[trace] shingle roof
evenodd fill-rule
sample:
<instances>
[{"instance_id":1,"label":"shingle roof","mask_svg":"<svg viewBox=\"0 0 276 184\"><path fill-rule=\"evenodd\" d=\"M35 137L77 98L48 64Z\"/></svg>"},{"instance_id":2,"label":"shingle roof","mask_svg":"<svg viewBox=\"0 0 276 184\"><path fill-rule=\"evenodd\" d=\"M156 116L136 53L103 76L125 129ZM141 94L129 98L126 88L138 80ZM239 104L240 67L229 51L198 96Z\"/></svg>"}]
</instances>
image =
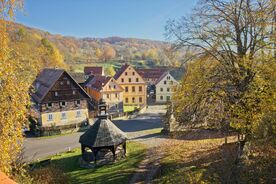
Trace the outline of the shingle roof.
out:
<instances>
[{"instance_id":1,"label":"shingle roof","mask_svg":"<svg viewBox=\"0 0 276 184\"><path fill-rule=\"evenodd\" d=\"M73 81L77 84L87 97L87 98L91 98L89 96L79 85L64 69L57 69L49 68L45 68L37 77L33 83L33 85L36 89L34 93L31 94L31 96L35 101L40 103L52 88L54 85L62 75L64 73L66 73L71 79Z\"/></svg>"},{"instance_id":2,"label":"shingle roof","mask_svg":"<svg viewBox=\"0 0 276 184\"><path fill-rule=\"evenodd\" d=\"M103 67L93 66L88 66L90 67L86 66L88 67L84 67L84 71L85 75L92 75L90 74L97 76L101 76L103 73Z\"/></svg>"},{"instance_id":3,"label":"shingle roof","mask_svg":"<svg viewBox=\"0 0 276 184\"><path fill-rule=\"evenodd\" d=\"M99 90L101 90L108 82L111 78L110 76L93 76L95 77L91 77L90 79L91 80L87 82L85 86L88 87L93 88Z\"/></svg>"},{"instance_id":4,"label":"shingle roof","mask_svg":"<svg viewBox=\"0 0 276 184\"><path fill-rule=\"evenodd\" d=\"M116 80L122 75L120 74L123 74L126 69L130 66L129 64L125 64L121 66L121 67L116 73L113 78Z\"/></svg>"},{"instance_id":5,"label":"shingle roof","mask_svg":"<svg viewBox=\"0 0 276 184\"><path fill-rule=\"evenodd\" d=\"M122 131L108 119L103 119L99 118L84 134L80 136L79 142L84 145L94 147L100 147L118 145L126 141L128 139L127 138L126 134Z\"/></svg>"},{"instance_id":6,"label":"shingle roof","mask_svg":"<svg viewBox=\"0 0 276 184\"><path fill-rule=\"evenodd\" d=\"M145 79L146 78L148 78L159 79L162 75L163 74L168 71L168 68L155 68L147 69L141 68L137 68L136 70L139 74L139 75L143 76L141 77Z\"/></svg>"}]
</instances>

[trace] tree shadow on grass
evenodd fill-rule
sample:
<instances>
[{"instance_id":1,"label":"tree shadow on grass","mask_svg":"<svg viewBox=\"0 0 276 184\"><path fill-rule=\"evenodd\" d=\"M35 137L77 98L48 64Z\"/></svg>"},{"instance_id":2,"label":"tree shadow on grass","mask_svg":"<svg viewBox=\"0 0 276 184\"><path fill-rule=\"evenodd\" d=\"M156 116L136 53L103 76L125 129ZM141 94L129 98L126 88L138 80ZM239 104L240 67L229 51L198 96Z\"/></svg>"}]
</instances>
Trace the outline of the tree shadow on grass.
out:
<instances>
[{"instance_id":1,"label":"tree shadow on grass","mask_svg":"<svg viewBox=\"0 0 276 184\"><path fill-rule=\"evenodd\" d=\"M162 163L161 170L159 174L155 180L155 183L167 183L165 182L174 183L199 183L203 182L212 183L237 183L236 170L236 164L235 166L237 146L232 142L231 144L223 145L216 148L201 151L197 151L190 155L188 159L178 160L171 159L169 161ZM172 154L170 157L174 157Z\"/></svg>"},{"instance_id":2,"label":"tree shadow on grass","mask_svg":"<svg viewBox=\"0 0 276 184\"><path fill-rule=\"evenodd\" d=\"M70 179L70 183L81 183L85 184L96 183L127 183L134 172L136 168L145 155L143 149L131 154L124 159L118 161L112 164L90 169L81 168L79 164L79 160L81 156L80 154L53 160L52 163L53 164L60 168L68 175Z\"/></svg>"}]
</instances>

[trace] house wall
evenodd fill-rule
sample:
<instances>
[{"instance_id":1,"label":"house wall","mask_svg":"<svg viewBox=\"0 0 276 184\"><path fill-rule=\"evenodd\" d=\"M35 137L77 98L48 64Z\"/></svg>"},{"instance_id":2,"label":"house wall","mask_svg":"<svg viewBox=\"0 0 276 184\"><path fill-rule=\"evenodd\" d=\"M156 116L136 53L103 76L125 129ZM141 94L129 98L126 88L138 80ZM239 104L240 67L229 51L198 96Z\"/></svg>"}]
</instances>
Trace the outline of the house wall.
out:
<instances>
[{"instance_id":1,"label":"house wall","mask_svg":"<svg viewBox=\"0 0 276 184\"><path fill-rule=\"evenodd\" d=\"M163 103L171 100L172 97L176 86L178 85L178 82L169 74L168 74L162 78L163 79L159 81L157 85L156 83L156 102Z\"/></svg>"},{"instance_id":2,"label":"house wall","mask_svg":"<svg viewBox=\"0 0 276 184\"><path fill-rule=\"evenodd\" d=\"M86 100L80 100L80 104L78 105L77 106L76 101L66 101L64 108L60 103L61 102L52 102L52 107L49 107L49 104L41 104L40 109L40 116L38 120L39 124L43 127L47 127L55 125L57 126L73 124L82 122L87 121L88 117L88 113L87 102ZM52 117L50 119L49 115L50 116ZM65 116L61 115L65 114Z\"/></svg>"},{"instance_id":3,"label":"house wall","mask_svg":"<svg viewBox=\"0 0 276 184\"><path fill-rule=\"evenodd\" d=\"M124 89L123 96L123 101L124 105L130 105L141 106L146 105L147 101L146 102L146 97L147 93L146 84L142 77L137 73L133 67L129 66L121 75L117 80L117 83ZM141 91L138 89L141 88Z\"/></svg>"}]
</instances>

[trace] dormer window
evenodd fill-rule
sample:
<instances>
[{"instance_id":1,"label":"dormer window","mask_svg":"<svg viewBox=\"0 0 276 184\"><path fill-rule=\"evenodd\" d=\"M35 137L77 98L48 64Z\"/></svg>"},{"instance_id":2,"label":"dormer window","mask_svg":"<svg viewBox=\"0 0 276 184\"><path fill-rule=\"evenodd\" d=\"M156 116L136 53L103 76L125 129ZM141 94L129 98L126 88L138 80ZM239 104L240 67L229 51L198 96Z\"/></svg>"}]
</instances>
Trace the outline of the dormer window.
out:
<instances>
[{"instance_id":1,"label":"dormer window","mask_svg":"<svg viewBox=\"0 0 276 184\"><path fill-rule=\"evenodd\" d=\"M58 92L55 92L55 96L57 97L58 96Z\"/></svg>"}]
</instances>

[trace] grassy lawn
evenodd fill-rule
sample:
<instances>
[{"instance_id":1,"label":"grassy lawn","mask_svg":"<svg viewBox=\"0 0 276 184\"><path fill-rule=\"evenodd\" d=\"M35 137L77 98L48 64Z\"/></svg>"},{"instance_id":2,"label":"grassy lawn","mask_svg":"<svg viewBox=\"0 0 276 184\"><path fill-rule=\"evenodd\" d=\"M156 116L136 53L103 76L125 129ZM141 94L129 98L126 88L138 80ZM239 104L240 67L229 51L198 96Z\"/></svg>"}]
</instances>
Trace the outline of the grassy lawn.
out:
<instances>
[{"instance_id":1,"label":"grassy lawn","mask_svg":"<svg viewBox=\"0 0 276 184\"><path fill-rule=\"evenodd\" d=\"M123 109L124 112L131 112L135 110L135 108L139 108L136 106L124 106Z\"/></svg>"},{"instance_id":2,"label":"grassy lawn","mask_svg":"<svg viewBox=\"0 0 276 184\"><path fill-rule=\"evenodd\" d=\"M204 138L188 137L190 138L178 139L173 139L164 144L160 149L160 153L165 153L164 157L161 161L161 171L159 175L155 178L154 183L225 183L231 183L234 181L231 181L233 168L235 160L234 158L235 148L235 144L231 143L227 145L223 145L225 139L216 137L212 138ZM230 137L228 142L232 142L236 139L234 137Z\"/></svg>"},{"instance_id":3,"label":"grassy lawn","mask_svg":"<svg viewBox=\"0 0 276 184\"><path fill-rule=\"evenodd\" d=\"M128 183L129 179L134 172L140 162L141 162L145 155L145 147L143 144L132 142L127 142L127 158L119 161L115 164L103 166L95 169L84 169L79 167L78 161L81 155L80 149L76 149L72 152L68 153L64 153L60 155L52 157L52 163L57 166L61 168L65 173L69 177L70 183L80 183L84 184L97 183L110 183L114 184L118 183Z\"/></svg>"}]
</instances>

